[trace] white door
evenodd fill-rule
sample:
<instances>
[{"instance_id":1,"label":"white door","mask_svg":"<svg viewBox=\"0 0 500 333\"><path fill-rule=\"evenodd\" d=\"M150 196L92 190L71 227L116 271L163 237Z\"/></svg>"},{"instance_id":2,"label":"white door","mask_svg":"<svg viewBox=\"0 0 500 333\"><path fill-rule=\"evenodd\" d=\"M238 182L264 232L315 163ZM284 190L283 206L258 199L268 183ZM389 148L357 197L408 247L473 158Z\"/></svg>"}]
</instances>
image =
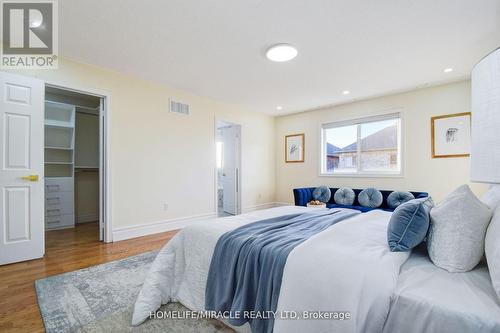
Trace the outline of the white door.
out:
<instances>
[{"instance_id":1,"label":"white door","mask_svg":"<svg viewBox=\"0 0 500 333\"><path fill-rule=\"evenodd\" d=\"M44 251L44 209L43 154L44 136L43 132L44 92L44 81L0 72L0 222L0 265L43 257Z\"/></svg>"},{"instance_id":2,"label":"white door","mask_svg":"<svg viewBox=\"0 0 500 333\"><path fill-rule=\"evenodd\" d=\"M238 214L239 182L239 138L240 126L235 125L233 126L223 128L222 133L224 145L223 162L223 208L224 212L235 215Z\"/></svg>"}]
</instances>

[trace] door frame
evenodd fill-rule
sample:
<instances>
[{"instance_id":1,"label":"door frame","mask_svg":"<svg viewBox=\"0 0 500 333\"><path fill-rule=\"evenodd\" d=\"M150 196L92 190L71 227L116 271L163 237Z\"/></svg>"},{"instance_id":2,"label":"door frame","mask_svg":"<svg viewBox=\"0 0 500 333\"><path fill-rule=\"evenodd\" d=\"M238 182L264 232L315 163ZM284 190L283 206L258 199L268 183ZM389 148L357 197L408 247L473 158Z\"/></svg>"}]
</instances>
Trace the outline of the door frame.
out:
<instances>
[{"instance_id":1,"label":"door frame","mask_svg":"<svg viewBox=\"0 0 500 333\"><path fill-rule=\"evenodd\" d=\"M106 91L98 89L79 86L65 82L58 82L49 80L45 80L45 86L78 93L94 96L100 98L103 102L103 106L99 116L100 118L99 124L100 128L100 152L99 193L100 197L99 208L99 218L103 221L104 227L103 242L108 243L112 242L112 209L111 204L112 192L110 172L111 168L110 157L111 117L111 94Z\"/></svg>"},{"instance_id":2,"label":"door frame","mask_svg":"<svg viewBox=\"0 0 500 333\"><path fill-rule=\"evenodd\" d=\"M237 178L236 210L236 215L242 214L242 184L241 180L242 168L242 128L241 124L215 117L214 120L214 139L213 143L214 169L214 213L217 218L219 213L218 200L218 176L217 172L216 149L218 123L222 122L233 125L239 126L240 130L239 133L239 137L237 141L237 152L235 155L237 159Z\"/></svg>"}]
</instances>

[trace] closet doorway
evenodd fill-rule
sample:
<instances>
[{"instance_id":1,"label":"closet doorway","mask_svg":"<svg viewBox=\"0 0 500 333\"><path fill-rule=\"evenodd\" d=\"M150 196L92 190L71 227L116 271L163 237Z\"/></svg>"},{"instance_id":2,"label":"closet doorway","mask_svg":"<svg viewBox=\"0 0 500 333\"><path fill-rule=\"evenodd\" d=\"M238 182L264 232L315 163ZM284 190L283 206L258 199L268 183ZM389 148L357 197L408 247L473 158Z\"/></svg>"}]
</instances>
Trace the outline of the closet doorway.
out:
<instances>
[{"instance_id":1,"label":"closet doorway","mask_svg":"<svg viewBox=\"0 0 500 333\"><path fill-rule=\"evenodd\" d=\"M44 185L46 242L57 242L69 237L78 239L80 236L86 240L107 241L104 214L105 201L103 196L105 148L104 143L105 97L52 85L45 85L44 137Z\"/></svg>"},{"instance_id":2,"label":"closet doorway","mask_svg":"<svg viewBox=\"0 0 500 333\"><path fill-rule=\"evenodd\" d=\"M236 215L241 213L241 184L240 180L241 160L241 125L223 121L216 120L216 203L216 207L217 216L222 217L227 216Z\"/></svg>"}]
</instances>

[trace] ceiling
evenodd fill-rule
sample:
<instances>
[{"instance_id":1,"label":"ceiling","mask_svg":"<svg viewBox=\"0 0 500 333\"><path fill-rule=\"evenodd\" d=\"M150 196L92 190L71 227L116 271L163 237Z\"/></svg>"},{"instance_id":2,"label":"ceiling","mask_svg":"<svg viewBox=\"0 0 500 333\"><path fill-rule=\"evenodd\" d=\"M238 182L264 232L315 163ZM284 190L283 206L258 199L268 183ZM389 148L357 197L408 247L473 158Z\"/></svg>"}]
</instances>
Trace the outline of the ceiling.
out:
<instances>
[{"instance_id":1,"label":"ceiling","mask_svg":"<svg viewBox=\"0 0 500 333\"><path fill-rule=\"evenodd\" d=\"M254 111L277 115L307 110L434 84L458 80L468 77L474 64L492 50L500 46L500 0L283 0L167 0L138 1L134 0L107 1L97 0L59 0L60 56L126 73L149 80L170 85L209 98L242 106ZM275 43L290 43L298 48L299 54L294 60L284 63L273 63L265 58L265 49ZM454 68L452 73L443 73L444 68ZM345 90L351 91L349 95L341 94ZM284 107L281 111L276 110L277 105Z\"/></svg>"}]
</instances>

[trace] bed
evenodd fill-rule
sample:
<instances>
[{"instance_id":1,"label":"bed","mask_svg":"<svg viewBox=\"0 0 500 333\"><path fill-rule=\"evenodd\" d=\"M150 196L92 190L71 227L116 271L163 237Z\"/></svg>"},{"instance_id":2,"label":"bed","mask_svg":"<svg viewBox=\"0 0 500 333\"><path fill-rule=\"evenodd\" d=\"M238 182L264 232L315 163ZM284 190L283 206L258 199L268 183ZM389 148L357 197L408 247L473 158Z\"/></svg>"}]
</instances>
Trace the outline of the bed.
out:
<instances>
[{"instance_id":1,"label":"bed","mask_svg":"<svg viewBox=\"0 0 500 333\"><path fill-rule=\"evenodd\" d=\"M387 245L386 232L391 213L380 210L375 210L364 214L356 214L311 237L293 249L286 260L276 313L299 313L299 319L276 318L271 331L278 333L285 332L430 332L476 332L479 328L489 332L500 332L500 306L491 285L486 267L480 267L471 272L458 275L448 273L432 265L423 253L390 252ZM285 206L229 217L198 222L183 229L160 251L152 266L135 304L132 325L139 325L163 304L170 302L179 302L194 311L203 311L205 307L205 295L212 257L218 241L226 233L261 220L270 219L289 214L297 214L319 209L297 206ZM318 313L349 312L350 320L313 320L302 317L307 312L313 315ZM247 323L233 328L239 332L249 332L251 327Z\"/></svg>"},{"instance_id":2,"label":"bed","mask_svg":"<svg viewBox=\"0 0 500 333\"><path fill-rule=\"evenodd\" d=\"M398 332L414 333L429 332L500 332L500 302L493 288L486 263L482 262L472 271L464 273L450 273L435 266L428 257L425 248L421 247L414 250L412 254L402 267L395 292L392 297L391 308L384 329L385 333Z\"/></svg>"}]
</instances>

